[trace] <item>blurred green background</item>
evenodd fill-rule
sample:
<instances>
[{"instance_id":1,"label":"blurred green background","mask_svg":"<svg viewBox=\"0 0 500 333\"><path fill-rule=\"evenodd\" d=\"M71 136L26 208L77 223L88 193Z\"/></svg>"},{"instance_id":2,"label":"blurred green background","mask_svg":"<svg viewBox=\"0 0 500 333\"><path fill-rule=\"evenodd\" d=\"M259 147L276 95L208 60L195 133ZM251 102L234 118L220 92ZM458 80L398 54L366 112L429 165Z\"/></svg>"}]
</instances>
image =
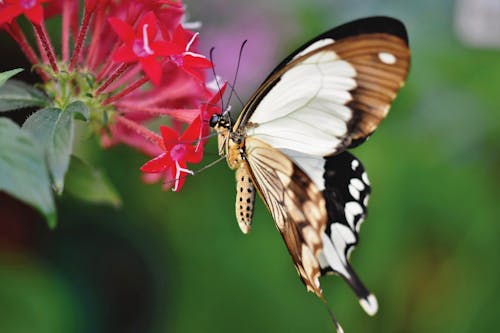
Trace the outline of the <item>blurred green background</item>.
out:
<instances>
[{"instance_id":1,"label":"blurred green background","mask_svg":"<svg viewBox=\"0 0 500 333\"><path fill-rule=\"evenodd\" d=\"M464 19L466 30L493 19L500 23L500 12L496 1L400 1L396 0L332 1L209 1L186 1L191 21L203 21L202 38L204 51L215 45L217 71L229 80L233 75L241 41L250 40L242 58L238 92L246 98L280 59L303 42L325 30L355 18L381 14L397 17L407 25L412 53L412 65L407 85L400 93L390 114L370 141L354 151L369 173L373 188L367 222L362 228L361 243L350 259L362 279L379 299L380 311L373 319L365 315L348 287L336 276L321 279L327 298L346 332L494 332L500 324L500 237L498 198L500 159L500 29L495 41L473 46L475 39L460 33L462 9L468 4L484 5L482 19ZM138 169L147 158L123 146L104 151L94 146L93 159L102 166L119 189L124 203L121 209L88 205L65 197L58 201L60 225L50 232L42 219L23 205L0 193L0 333L114 332L333 332L324 304L302 286L280 236L262 202L257 203L253 232L246 236L240 233L234 215L234 174L222 163L189 180L180 194L142 183ZM2 68L21 58L14 44L2 33ZM214 141L207 148L205 164L217 158ZM466 10L466 18L473 18L474 11Z\"/></svg>"}]
</instances>

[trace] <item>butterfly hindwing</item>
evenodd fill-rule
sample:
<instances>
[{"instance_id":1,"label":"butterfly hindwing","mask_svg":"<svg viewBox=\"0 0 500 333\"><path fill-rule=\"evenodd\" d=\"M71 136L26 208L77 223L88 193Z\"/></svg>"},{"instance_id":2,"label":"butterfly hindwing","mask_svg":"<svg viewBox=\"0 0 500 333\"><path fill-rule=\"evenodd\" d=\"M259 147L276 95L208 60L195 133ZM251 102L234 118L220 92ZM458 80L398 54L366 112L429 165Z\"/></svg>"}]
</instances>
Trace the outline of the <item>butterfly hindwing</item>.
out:
<instances>
[{"instance_id":1,"label":"butterfly hindwing","mask_svg":"<svg viewBox=\"0 0 500 333\"><path fill-rule=\"evenodd\" d=\"M322 271L322 275L334 273L340 275L350 286L357 296L363 308L368 314L372 315L376 312L378 307L376 299L363 284L349 263L349 257L359 238L360 227L366 215L369 196L371 190L368 177L361 162L351 154L345 151L335 156L326 158L324 168L324 188L323 193L325 200L328 217L327 227L323 236L324 247L320 260Z\"/></svg>"}]
</instances>

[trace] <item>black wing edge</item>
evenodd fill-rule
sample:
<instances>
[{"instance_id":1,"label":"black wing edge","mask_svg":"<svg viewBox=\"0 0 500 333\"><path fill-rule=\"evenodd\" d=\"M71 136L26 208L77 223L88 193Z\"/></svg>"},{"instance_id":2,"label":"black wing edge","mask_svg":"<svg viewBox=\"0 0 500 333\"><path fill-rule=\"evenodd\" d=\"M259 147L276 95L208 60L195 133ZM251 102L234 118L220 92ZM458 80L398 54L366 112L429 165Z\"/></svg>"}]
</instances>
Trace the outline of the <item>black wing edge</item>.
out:
<instances>
[{"instance_id":1,"label":"black wing edge","mask_svg":"<svg viewBox=\"0 0 500 333\"><path fill-rule=\"evenodd\" d=\"M272 76L287 64L299 53L315 42L322 39L331 38L334 40L338 40L357 35L375 33L385 33L399 37L408 45L409 45L408 37L406 29L403 23L399 20L391 17L383 16L374 16L359 19L345 23L321 34L314 38L297 49L293 52L279 64L263 82L265 82Z\"/></svg>"}]
</instances>

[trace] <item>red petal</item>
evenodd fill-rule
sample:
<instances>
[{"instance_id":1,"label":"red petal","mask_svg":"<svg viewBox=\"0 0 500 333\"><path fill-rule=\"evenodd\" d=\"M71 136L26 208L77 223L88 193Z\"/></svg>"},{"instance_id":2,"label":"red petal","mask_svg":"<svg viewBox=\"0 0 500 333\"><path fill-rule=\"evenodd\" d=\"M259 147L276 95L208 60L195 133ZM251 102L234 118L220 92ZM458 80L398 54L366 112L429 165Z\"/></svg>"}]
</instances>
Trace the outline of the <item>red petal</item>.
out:
<instances>
[{"instance_id":1,"label":"red petal","mask_svg":"<svg viewBox=\"0 0 500 333\"><path fill-rule=\"evenodd\" d=\"M191 163L198 163L202 161L204 149L204 144L201 140L196 146L197 147L190 147L190 148L186 154L186 160Z\"/></svg>"},{"instance_id":2,"label":"red petal","mask_svg":"<svg viewBox=\"0 0 500 333\"><path fill-rule=\"evenodd\" d=\"M186 129L180 139L181 142L186 143L192 144L193 143L199 139L201 135L201 121L200 117L198 117L194 119L194 120Z\"/></svg>"},{"instance_id":3,"label":"red petal","mask_svg":"<svg viewBox=\"0 0 500 333\"><path fill-rule=\"evenodd\" d=\"M157 173L162 172L169 168L173 166L173 162L170 157L170 154L166 153L164 153L160 155L145 163L140 169L142 172L149 173Z\"/></svg>"},{"instance_id":4,"label":"red petal","mask_svg":"<svg viewBox=\"0 0 500 333\"><path fill-rule=\"evenodd\" d=\"M0 9L0 26L4 23L8 23L12 22L12 20L16 18L23 13L23 11L20 6L10 5L5 5L5 7Z\"/></svg>"},{"instance_id":5,"label":"red petal","mask_svg":"<svg viewBox=\"0 0 500 333\"><path fill-rule=\"evenodd\" d=\"M151 11L149 11L141 18L137 25L138 33L138 34L142 39L143 35L143 26L147 24L148 25L147 29L148 39L150 41L154 41L158 31L157 21L157 18L155 14Z\"/></svg>"},{"instance_id":6,"label":"red petal","mask_svg":"<svg viewBox=\"0 0 500 333\"><path fill-rule=\"evenodd\" d=\"M42 6L39 4L29 9L24 11L24 13L29 20L34 24L39 25L42 23L43 19L43 10Z\"/></svg>"},{"instance_id":7,"label":"red petal","mask_svg":"<svg viewBox=\"0 0 500 333\"><path fill-rule=\"evenodd\" d=\"M118 62L123 62L127 63L132 62L137 62L138 58L136 54L132 51L131 47L127 45L124 45L115 50L112 56L113 61Z\"/></svg>"},{"instance_id":8,"label":"red petal","mask_svg":"<svg viewBox=\"0 0 500 333\"><path fill-rule=\"evenodd\" d=\"M117 18L108 18L108 22L111 26L120 39L121 40L125 42L131 43L136 39L136 35L135 32L131 26L127 23Z\"/></svg>"},{"instance_id":9,"label":"red petal","mask_svg":"<svg viewBox=\"0 0 500 333\"><path fill-rule=\"evenodd\" d=\"M166 150L167 149L168 151L171 147L179 142L178 138L178 133L169 127L161 125L160 130Z\"/></svg>"},{"instance_id":10,"label":"red petal","mask_svg":"<svg viewBox=\"0 0 500 333\"><path fill-rule=\"evenodd\" d=\"M212 63L209 60L202 56L194 56L187 54L183 56L184 66L200 68L208 68L212 67Z\"/></svg>"},{"instance_id":11,"label":"red petal","mask_svg":"<svg viewBox=\"0 0 500 333\"><path fill-rule=\"evenodd\" d=\"M174 32L172 41L182 49L182 51L185 51L186 45L187 45L186 36L185 30L183 29L182 25L178 25Z\"/></svg>"},{"instance_id":12,"label":"red petal","mask_svg":"<svg viewBox=\"0 0 500 333\"><path fill-rule=\"evenodd\" d=\"M161 65L158 61L155 56L147 56L149 57L139 58L142 68L153 84L158 85L161 83L162 69Z\"/></svg>"},{"instance_id":13,"label":"red petal","mask_svg":"<svg viewBox=\"0 0 500 333\"><path fill-rule=\"evenodd\" d=\"M203 81L204 83L205 79L204 74L199 71L200 70L192 69L186 66L181 66L183 67L180 67L183 71L191 75L200 81Z\"/></svg>"},{"instance_id":14,"label":"red petal","mask_svg":"<svg viewBox=\"0 0 500 333\"><path fill-rule=\"evenodd\" d=\"M160 42L155 42L151 43L151 47L155 53L155 54L163 56L168 56L177 54L181 54L183 51L179 46L171 42L167 42L164 41Z\"/></svg>"}]
</instances>

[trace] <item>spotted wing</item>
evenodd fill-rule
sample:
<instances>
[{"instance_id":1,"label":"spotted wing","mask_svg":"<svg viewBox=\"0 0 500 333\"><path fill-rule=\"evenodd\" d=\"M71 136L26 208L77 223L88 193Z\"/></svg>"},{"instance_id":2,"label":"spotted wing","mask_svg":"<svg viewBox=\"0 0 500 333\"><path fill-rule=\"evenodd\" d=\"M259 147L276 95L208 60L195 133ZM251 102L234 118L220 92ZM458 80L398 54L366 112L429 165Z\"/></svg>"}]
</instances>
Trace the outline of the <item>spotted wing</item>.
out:
<instances>
[{"instance_id":1,"label":"spotted wing","mask_svg":"<svg viewBox=\"0 0 500 333\"><path fill-rule=\"evenodd\" d=\"M334 273L342 277L349 285L355 293L363 309L370 315L376 313L378 307L376 298L363 284L351 266L348 259L358 241L361 224L366 216L368 200L371 190L367 175L360 161L348 152L345 151L334 156L324 157L313 156L288 150L284 150L285 155L311 179L319 190L323 193L328 217L326 228L321 235L323 242L323 248L318 258L321 269L321 275Z\"/></svg>"},{"instance_id":2,"label":"spotted wing","mask_svg":"<svg viewBox=\"0 0 500 333\"><path fill-rule=\"evenodd\" d=\"M318 297L323 297L319 282L321 271L320 263L318 258L323 248L322 237L327 221L327 212L323 195L310 178L285 155L257 138L248 137L245 142L246 152L246 158L253 182L273 217L276 225L281 233L300 276L309 291L313 291Z\"/></svg>"},{"instance_id":3,"label":"spotted wing","mask_svg":"<svg viewBox=\"0 0 500 333\"><path fill-rule=\"evenodd\" d=\"M369 292L358 277L349 262L350 254L358 242L360 227L366 215L368 201L371 190L368 177L361 162L351 154L345 151L335 156L326 158L324 163L323 190L328 216L327 226L323 235L324 250L319 258L322 271L322 275L327 274L338 274L348 283L357 296L362 307L371 316L377 312L378 306L375 296Z\"/></svg>"},{"instance_id":4,"label":"spotted wing","mask_svg":"<svg viewBox=\"0 0 500 333\"><path fill-rule=\"evenodd\" d=\"M403 85L408 72L410 56L406 31L402 23L395 19L384 17L373 17L351 22L329 31L312 40L293 53L278 66L259 88L247 104L234 126L233 131L245 128L248 135L258 138L277 149L288 149L307 154L318 156L333 155L345 149L359 144L375 130L383 118L387 115L390 105L399 89Z\"/></svg>"}]
</instances>

